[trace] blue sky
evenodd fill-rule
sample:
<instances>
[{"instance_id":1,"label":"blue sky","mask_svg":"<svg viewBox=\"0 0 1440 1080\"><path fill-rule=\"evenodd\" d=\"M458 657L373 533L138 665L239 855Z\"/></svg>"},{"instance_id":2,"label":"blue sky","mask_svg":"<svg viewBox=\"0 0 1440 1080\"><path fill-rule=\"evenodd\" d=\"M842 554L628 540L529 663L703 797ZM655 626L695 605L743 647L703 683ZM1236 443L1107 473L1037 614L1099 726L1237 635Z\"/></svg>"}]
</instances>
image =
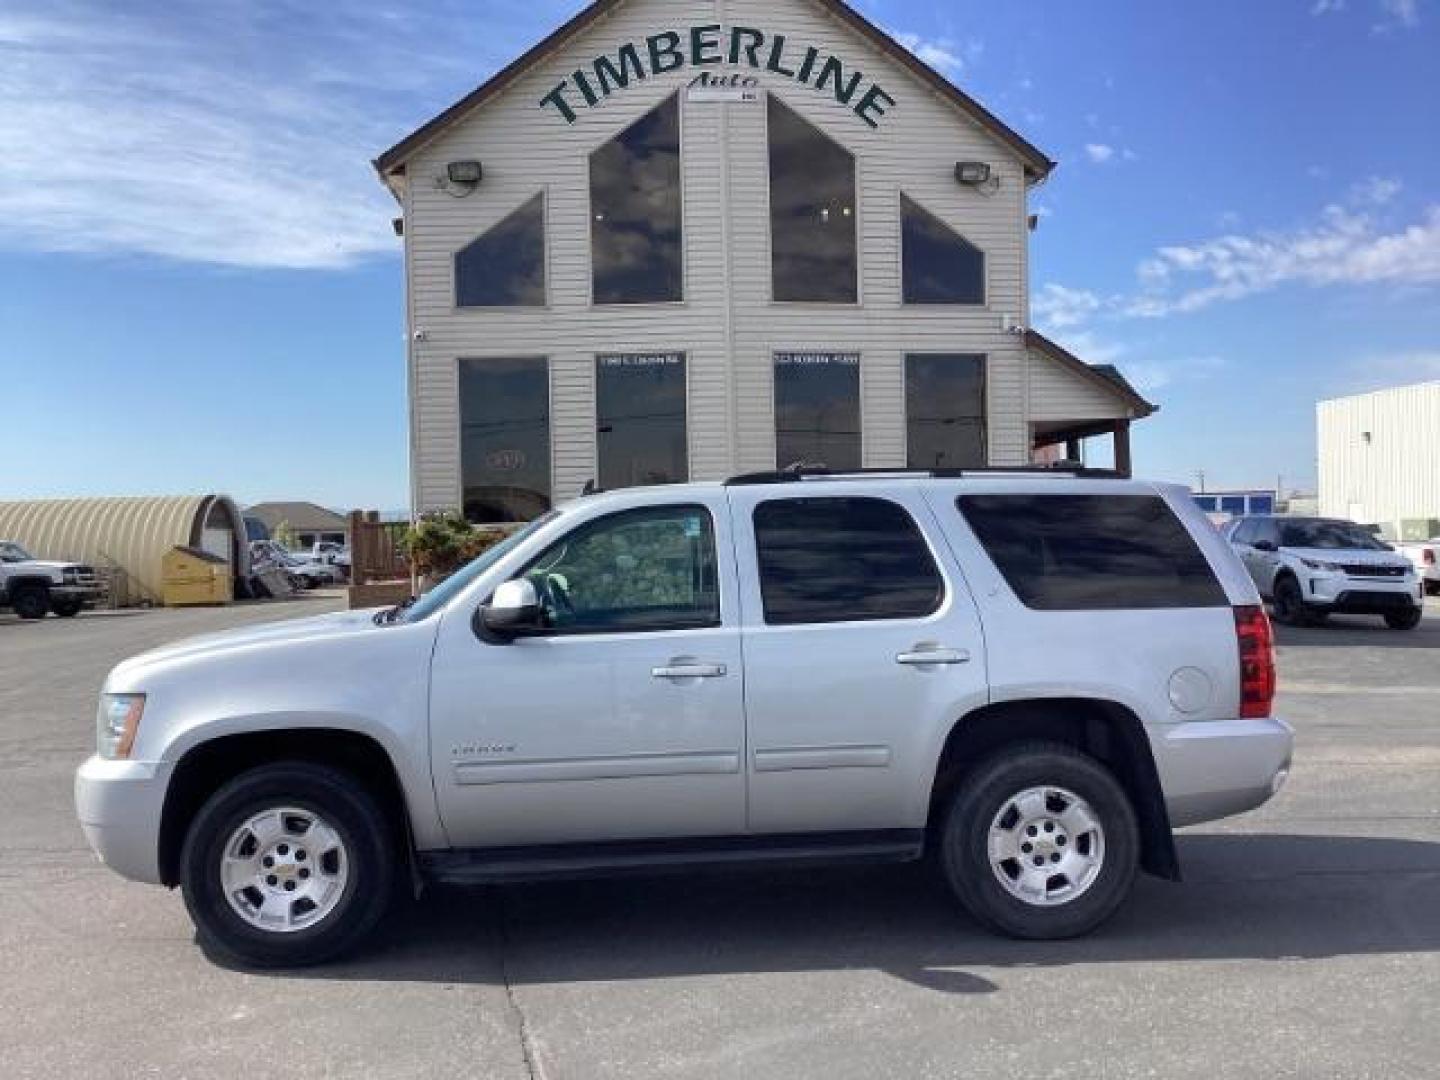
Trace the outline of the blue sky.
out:
<instances>
[{"instance_id":1,"label":"blue sky","mask_svg":"<svg viewBox=\"0 0 1440 1080\"><path fill-rule=\"evenodd\" d=\"M0 11L0 453L0 498L222 490L243 501L306 497L332 506L404 507L407 492L401 272L390 203L368 160L570 16L579 5L555 0L452 0L344 8L295 0L126 1L8 0ZM866 1L861 9L1062 163L1031 201L1043 220L1031 243L1034 322L1090 360L1118 363L1163 410L1136 431L1137 468L1147 475L1217 486L1314 485L1313 404L1319 398L1440 375L1440 6L1430 0L1136 0L1126 3Z\"/></svg>"}]
</instances>

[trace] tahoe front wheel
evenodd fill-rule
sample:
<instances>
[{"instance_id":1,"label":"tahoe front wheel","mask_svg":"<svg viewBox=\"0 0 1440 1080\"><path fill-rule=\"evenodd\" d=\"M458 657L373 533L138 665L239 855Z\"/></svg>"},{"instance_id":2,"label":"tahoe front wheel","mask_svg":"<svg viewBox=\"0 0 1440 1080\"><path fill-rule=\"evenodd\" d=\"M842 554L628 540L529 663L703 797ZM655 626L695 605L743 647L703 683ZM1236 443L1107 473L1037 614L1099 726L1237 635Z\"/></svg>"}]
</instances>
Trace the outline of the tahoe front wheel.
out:
<instances>
[{"instance_id":1,"label":"tahoe front wheel","mask_svg":"<svg viewBox=\"0 0 1440 1080\"><path fill-rule=\"evenodd\" d=\"M264 967L309 965L333 958L357 945L383 916L394 887L395 838L388 817L357 777L330 767L306 762L286 762L250 769L220 788L202 807L189 829L181 857L182 892L204 947L245 964Z\"/></svg>"},{"instance_id":2,"label":"tahoe front wheel","mask_svg":"<svg viewBox=\"0 0 1440 1080\"><path fill-rule=\"evenodd\" d=\"M1028 743L1001 750L977 765L954 791L941 835L941 865L951 888L964 907L986 927L1007 935L1027 939L1059 939L1085 934L1113 914L1127 896L1136 871L1139 848L1137 820L1126 793L1110 771L1094 759L1062 743Z\"/></svg>"}]
</instances>

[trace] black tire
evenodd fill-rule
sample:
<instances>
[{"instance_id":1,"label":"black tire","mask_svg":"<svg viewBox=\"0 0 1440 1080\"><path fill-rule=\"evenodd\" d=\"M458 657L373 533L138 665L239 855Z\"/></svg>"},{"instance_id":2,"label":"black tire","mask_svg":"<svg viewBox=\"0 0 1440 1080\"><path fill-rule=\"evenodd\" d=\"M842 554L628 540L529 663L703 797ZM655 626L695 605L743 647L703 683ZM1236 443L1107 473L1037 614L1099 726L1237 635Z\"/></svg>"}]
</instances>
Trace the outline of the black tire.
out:
<instances>
[{"instance_id":1,"label":"black tire","mask_svg":"<svg viewBox=\"0 0 1440 1080\"><path fill-rule=\"evenodd\" d=\"M48 590L43 584L23 584L16 588L11 597L10 604L16 615L23 619L32 620L43 619L50 609L50 602Z\"/></svg>"},{"instance_id":2,"label":"black tire","mask_svg":"<svg viewBox=\"0 0 1440 1080\"><path fill-rule=\"evenodd\" d=\"M1273 607L1275 619L1280 622L1299 627L1314 625L1316 621L1304 603L1299 583L1294 577L1287 574L1275 581Z\"/></svg>"},{"instance_id":3,"label":"black tire","mask_svg":"<svg viewBox=\"0 0 1440 1080\"><path fill-rule=\"evenodd\" d=\"M1424 589L1426 594L1432 596L1440 596L1440 581L1427 579L1424 583Z\"/></svg>"},{"instance_id":4,"label":"black tire","mask_svg":"<svg viewBox=\"0 0 1440 1080\"><path fill-rule=\"evenodd\" d=\"M1036 742L1008 746L977 764L959 783L952 795L940 838L940 866L951 889L968 912L988 929L1022 939L1064 939L1088 933L1112 915L1128 895L1138 865L1139 837L1136 815L1126 792L1109 770L1092 758L1062 743ZM1064 789L1085 801L1101 828L1104 844L1098 872L1088 886L1072 899L1045 906L1018 898L999 882L1000 870L992 868L988 847L991 825L1015 796L1030 788L1051 786Z\"/></svg>"},{"instance_id":5,"label":"black tire","mask_svg":"<svg viewBox=\"0 0 1440 1080\"><path fill-rule=\"evenodd\" d=\"M73 598L54 599L51 605L54 612L58 617L67 618L76 616L83 609L83 601Z\"/></svg>"},{"instance_id":6,"label":"black tire","mask_svg":"<svg viewBox=\"0 0 1440 1080\"><path fill-rule=\"evenodd\" d=\"M1410 609L1402 612L1385 613L1384 618L1387 627L1393 630L1415 630L1419 625L1423 615L1423 609L1418 605Z\"/></svg>"},{"instance_id":7,"label":"black tire","mask_svg":"<svg viewBox=\"0 0 1440 1080\"><path fill-rule=\"evenodd\" d=\"M181 855L181 883L184 899L203 947L223 958L256 967L300 967L330 960L354 948L376 927L395 890L395 872L403 857L393 826L375 798L352 774L327 766L294 760L253 768L227 783L208 800L191 823ZM220 869L228 840L251 816L276 807L293 807L318 814L335 830L344 845L349 874L336 906L319 921L303 929L285 932L256 928L232 908L221 884Z\"/></svg>"}]
</instances>

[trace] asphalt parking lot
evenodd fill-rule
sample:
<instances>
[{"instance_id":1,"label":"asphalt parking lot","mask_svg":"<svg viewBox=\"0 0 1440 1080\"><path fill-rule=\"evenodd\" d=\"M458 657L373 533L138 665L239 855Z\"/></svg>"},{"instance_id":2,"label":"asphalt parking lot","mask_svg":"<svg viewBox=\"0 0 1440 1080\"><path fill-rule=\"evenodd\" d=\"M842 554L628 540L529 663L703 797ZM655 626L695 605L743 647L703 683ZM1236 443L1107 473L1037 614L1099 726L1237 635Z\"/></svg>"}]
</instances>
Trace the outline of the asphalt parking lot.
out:
<instances>
[{"instance_id":1,"label":"asphalt parking lot","mask_svg":"<svg viewBox=\"0 0 1440 1080\"><path fill-rule=\"evenodd\" d=\"M1337 619L1328 628L1280 631L1281 711L1298 728L1296 763L1289 787L1261 812L1183 833L1184 885L1142 879L1122 913L1092 938L1054 945L992 939L959 915L921 867L572 883L433 893L400 913L377 944L355 960L299 974L252 974L220 968L197 949L179 895L122 881L93 861L72 815L71 772L93 744L94 698L107 667L127 655L187 634L338 608L336 598L310 598L266 607L92 614L28 624L0 614L0 1010L5 1077L368 1077L589 1078L702 1077L1412 1077L1440 1075L1440 636L1440 606L1412 633L1389 632L1374 620Z\"/></svg>"}]
</instances>

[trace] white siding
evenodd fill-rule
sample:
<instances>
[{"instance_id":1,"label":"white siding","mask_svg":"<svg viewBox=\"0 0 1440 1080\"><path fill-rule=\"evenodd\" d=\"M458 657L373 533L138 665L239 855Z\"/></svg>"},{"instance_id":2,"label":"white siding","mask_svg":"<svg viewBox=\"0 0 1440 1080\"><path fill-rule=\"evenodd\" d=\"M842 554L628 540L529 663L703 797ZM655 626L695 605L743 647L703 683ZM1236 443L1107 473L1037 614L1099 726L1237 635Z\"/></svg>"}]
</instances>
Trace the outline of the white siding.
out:
<instances>
[{"instance_id":1,"label":"white siding","mask_svg":"<svg viewBox=\"0 0 1440 1080\"><path fill-rule=\"evenodd\" d=\"M1440 382L1429 382L1317 403L1317 430L1320 513L1328 516L1351 517L1395 527L1404 519L1440 519Z\"/></svg>"},{"instance_id":2,"label":"white siding","mask_svg":"<svg viewBox=\"0 0 1440 1080\"><path fill-rule=\"evenodd\" d=\"M1030 378L1030 420L1035 421L1061 421L1077 419L1102 419L1125 418L1131 415L1125 402L1105 387L1072 371L1039 352L1031 352L1029 356Z\"/></svg>"},{"instance_id":3,"label":"white siding","mask_svg":"<svg viewBox=\"0 0 1440 1080\"><path fill-rule=\"evenodd\" d=\"M1027 461L1029 373L1024 346L1002 323L1025 314L1025 186L1020 162L1011 151L904 69L807 0L633 0L556 51L500 95L417 151L408 164L406 242L412 325L424 338L412 343L415 499L420 509L457 505L460 486L456 362L459 357L542 355L550 357L555 497L569 498L594 474L593 356L598 351L678 350L688 355L690 472L697 480L774 466L772 353L792 349L858 350L862 358L864 461L871 466L905 463L903 355L912 351L972 352L988 355L989 451L996 464ZM856 155L862 302L855 306L771 303L770 293L766 110L763 104L681 103L686 297L682 303L628 307L590 305L588 153L695 77L689 66L618 91L568 125L538 102L554 85L597 55L661 30L711 22L750 25L834 53L898 98L875 131L830 95L777 75L758 72L761 84ZM539 190L546 192L548 306L542 308L480 311L453 308L452 254ZM902 189L987 252L988 303L977 307L903 307L900 302L899 194ZM435 185L447 160L481 159L485 180L471 196L457 199ZM956 184L952 167L961 158L990 161L1000 186L989 196ZM1086 412L1094 395L1076 394L1078 418L1113 414ZM1055 388L1055 408L1064 409L1064 388Z\"/></svg>"}]
</instances>

